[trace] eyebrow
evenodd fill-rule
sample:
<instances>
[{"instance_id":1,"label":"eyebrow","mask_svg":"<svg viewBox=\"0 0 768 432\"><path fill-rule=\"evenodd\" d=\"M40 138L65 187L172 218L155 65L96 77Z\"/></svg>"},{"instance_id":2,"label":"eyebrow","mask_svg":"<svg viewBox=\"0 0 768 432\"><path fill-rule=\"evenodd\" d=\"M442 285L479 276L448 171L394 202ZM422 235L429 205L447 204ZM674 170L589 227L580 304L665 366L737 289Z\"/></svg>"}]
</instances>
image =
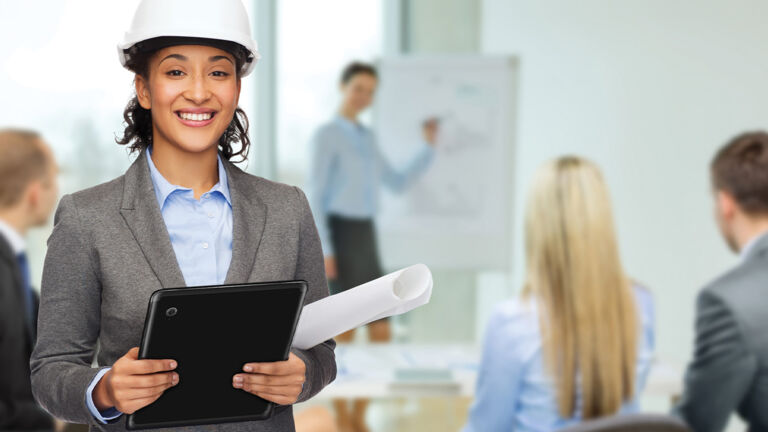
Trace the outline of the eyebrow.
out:
<instances>
[{"instance_id":1,"label":"eyebrow","mask_svg":"<svg viewBox=\"0 0 768 432\"><path fill-rule=\"evenodd\" d=\"M209 62L213 62L221 60L226 60L233 64L234 64L232 60L229 57L221 55L219 55L215 56L209 57Z\"/></svg>"},{"instance_id":2,"label":"eyebrow","mask_svg":"<svg viewBox=\"0 0 768 432\"><path fill-rule=\"evenodd\" d=\"M187 57L180 54L170 54L161 60L158 64L159 64L166 60L170 58L174 58L179 60L182 61L187 61L188 59ZM226 60L233 64L235 63L229 58L229 57L221 55L216 55L218 56L213 56L209 57L209 62L213 62L221 60Z\"/></svg>"},{"instance_id":3,"label":"eyebrow","mask_svg":"<svg viewBox=\"0 0 768 432\"><path fill-rule=\"evenodd\" d=\"M161 60L158 64L158 65L164 61L170 58L174 58L182 61L186 61L189 59L188 58L182 55L178 54L170 54Z\"/></svg>"}]
</instances>

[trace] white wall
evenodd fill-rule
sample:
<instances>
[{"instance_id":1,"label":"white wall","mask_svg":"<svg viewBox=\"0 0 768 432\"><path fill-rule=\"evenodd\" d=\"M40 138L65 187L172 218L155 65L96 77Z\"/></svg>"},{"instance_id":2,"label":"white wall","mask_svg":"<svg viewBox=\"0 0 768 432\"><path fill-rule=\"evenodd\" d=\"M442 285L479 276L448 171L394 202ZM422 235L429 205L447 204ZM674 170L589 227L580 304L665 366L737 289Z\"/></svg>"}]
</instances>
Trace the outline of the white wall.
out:
<instances>
[{"instance_id":1,"label":"white wall","mask_svg":"<svg viewBox=\"0 0 768 432\"><path fill-rule=\"evenodd\" d=\"M482 18L482 46L485 53L518 55L521 69L516 183L518 187L516 232L520 233L524 200L533 172L545 159L568 152L587 156L602 166L612 192L623 259L630 274L647 285L655 293L657 305L657 348L662 361L686 362L692 350L694 296L703 284L735 263L735 257L727 251L715 228L708 186L707 166L715 150L733 135L746 129L765 128L768 114L768 27L764 24L768 3L756 1L667 1L657 0L614 2L604 0L556 1L484 0ZM518 235L516 269L521 269L521 239Z\"/></svg>"}]
</instances>

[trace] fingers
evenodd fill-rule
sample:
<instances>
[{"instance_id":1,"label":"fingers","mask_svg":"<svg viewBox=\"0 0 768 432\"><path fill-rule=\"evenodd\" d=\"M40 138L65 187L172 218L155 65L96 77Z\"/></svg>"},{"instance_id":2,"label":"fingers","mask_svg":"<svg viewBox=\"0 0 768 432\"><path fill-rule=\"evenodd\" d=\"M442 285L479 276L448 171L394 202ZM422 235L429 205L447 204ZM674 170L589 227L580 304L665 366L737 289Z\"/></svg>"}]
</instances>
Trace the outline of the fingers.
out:
<instances>
[{"instance_id":1,"label":"fingers","mask_svg":"<svg viewBox=\"0 0 768 432\"><path fill-rule=\"evenodd\" d=\"M252 374L238 374L233 377L233 384L248 384L257 385L276 386L297 385L301 386L305 380L305 376L296 374L290 375L274 375Z\"/></svg>"},{"instance_id":2,"label":"fingers","mask_svg":"<svg viewBox=\"0 0 768 432\"><path fill-rule=\"evenodd\" d=\"M164 360L144 359L142 360L137 360L129 362L123 365L125 373L137 375L151 374L173 370L178 366L174 360Z\"/></svg>"},{"instance_id":3,"label":"fingers","mask_svg":"<svg viewBox=\"0 0 768 432\"><path fill-rule=\"evenodd\" d=\"M154 387L165 384L175 385L179 380L179 375L175 372L169 372L165 373L159 373L144 375L117 375L113 377L113 384L118 387L134 389Z\"/></svg>"},{"instance_id":4,"label":"fingers","mask_svg":"<svg viewBox=\"0 0 768 432\"><path fill-rule=\"evenodd\" d=\"M126 392L124 400L137 400L160 396L169 388L173 387L176 384L170 383L164 383L159 385L151 387L132 389Z\"/></svg>"},{"instance_id":5,"label":"fingers","mask_svg":"<svg viewBox=\"0 0 768 432\"><path fill-rule=\"evenodd\" d=\"M298 395L294 396L287 396L278 394L266 393L253 393L256 395L266 400L282 405L289 405L295 403L298 398Z\"/></svg>"},{"instance_id":6,"label":"fingers","mask_svg":"<svg viewBox=\"0 0 768 432\"><path fill-rule=\"evenodd\" d=\"M149 374L168 371L175 369L177 365L176 361L171 359L138 359L139 347L133 347L127 352L125 356L117 361L113 367L118 369L123 374L128 374L132 375L143 374Z\"/></svg>"},{"instance_id":7,"label":"fingers","mask_svg":"<svg viewBox=\"0 0 768 432\"><path fill-rule=\"evenodd\" d=\"M250 373L254 373L268 375L290 375L297 374L304 375L306 370L306 366L302 360L292 352L290 352L288 360L283 361L256 363L246 363L243 367L243 371Z\"/></svg>"},{"instance_id":8,"label":"fingers","mask_svg":"<svg viewBox=\"0 0 768 432\"><path fill-rule=\"evenodd\" d=\"M302 390L302 385L276 386L272 386L249 384L242 384L242 387L235 387L257 395L264 394L268 394L288 397L292 397L292 402L294 402Z\"/></svg>"},{"instance_id":9,"label":"fingers","mask_svg":"<svg viewBox=\"0 0 768 432\"><path fill-rule=\"evenodd\" d=\"M164 383L157 386L142 388L128 388L116 389L115 396L124 404L129 403L127 402L138 400L155 397L162 395L164 391L173 386L173 384L168 383Z\"/></svg>"},{"instance_id":10,"label":"fingers","mask_svg":"<svg viewBox=\"0 0 768 432\"><path fill-rule=\"evenodd\" d=\"M162 393L159 395L140 399L128 400L126 402L118 404L116 407L120 412L127 414L132 414L136 411L156 401Z\"/></svg>"},{"instance_id":11,"label":"fingers","mask_svg":"<svg viewBox=\"0 0 768 432\"><path fill-rule=\"evenodd\" d=\"M128 359L134 360L138 360L139 347L133 347L128 351L124 357Z\"/></svg>"},{"instance_id":12,"label":"fingers","mask_svg":"<svg viewBox=\"0 0 768 432\"><path fill-rule=\"evenodd\" d=\"M245 372L258 374L273 375L288 375L295 373L288 361L277 361L279 362L257 363L248 363L244 365L243 369Z\"/></svg>"}]
</instances>

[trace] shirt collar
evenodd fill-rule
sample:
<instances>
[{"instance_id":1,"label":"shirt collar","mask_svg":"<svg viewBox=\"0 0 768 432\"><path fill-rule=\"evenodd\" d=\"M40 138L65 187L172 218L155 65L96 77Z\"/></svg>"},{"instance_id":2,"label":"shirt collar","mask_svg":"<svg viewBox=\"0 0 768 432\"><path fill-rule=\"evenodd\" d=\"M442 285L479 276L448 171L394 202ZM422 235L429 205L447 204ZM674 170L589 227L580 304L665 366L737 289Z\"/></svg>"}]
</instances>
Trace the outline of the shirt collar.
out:
<instances>
[{"instance_id":1,"label":"shirt collar","mask_svg":"<svg viewBox=\"0 0 768 432\"><path fill-rule=\"evenodd\" d=\"M22 235L12 227L4 221L0 220L0 233L6 240L9 244L14 255L18 255L25 251L26 247L26 243Z\"/></svg>"},{"instance_id":2,"label":"shirt collar","mask_svg":"<svg viewBox=\"0 0 768 432\"><path fill-rule=\"evenodd\" d=\"M768 231L766 231L757 235L756 235L751 239L744 245L739 253L740 260L745 260L757 243L762 239L768 235Z\"/></svg>"},{"instance_id":3,"label":"shirt collar","mask_svg":"<svg viewBox=\"0 0 768 432\"><path fill-rule=\"evenodd\" d=\"M350 120L340 114L337 114L334 121L347 131L354 133L359 134L365 131L365 127L361 124Z\"/></svg>"},{"instance_id":4,"label":"shirt collar","mask_svg":"<svg viewBox=\"0 0 768 432\"><path fill-rule=\"evenodd\" d=\"M157 169L152 160L151 154L153 149L150 146L147 151L147 159L150 171L151 178L158 203L161 209L170 194L177 190L187 191L192 189L172 184L165 179ZM219 180L211 189L208 193L213 192L220 192L229 205L232 206L230 195L227 175L221 159L217 154L217 159Z\"/></svg>"}]
</instances>

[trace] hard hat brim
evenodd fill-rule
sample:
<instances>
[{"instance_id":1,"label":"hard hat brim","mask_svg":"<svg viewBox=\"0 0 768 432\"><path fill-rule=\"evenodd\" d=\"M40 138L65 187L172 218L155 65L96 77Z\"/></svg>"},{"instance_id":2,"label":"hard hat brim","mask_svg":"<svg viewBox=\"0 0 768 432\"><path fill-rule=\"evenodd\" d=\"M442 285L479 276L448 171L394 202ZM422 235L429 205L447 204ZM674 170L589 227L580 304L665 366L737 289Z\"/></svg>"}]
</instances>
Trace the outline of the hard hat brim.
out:
<instances>
[{"instance_id":1,"label":"hard hat brim","mask_svg":"<svg viewBox=\"0 0 768 432\"><path fill-rule=\"evenodd\" d=\"M121 64L125 67L130 70L129 64L131 51L142 44L153 41L161 41L154 44L150 43L143 49L159 49L171 46L189 44L213 46L228 51L221 42L225 42L234 43L240 46L248 53L242 66L240 73L241 77L247 76L251 72L261 56L257 48L256 41L249 39L236 40L229 35L202 34L198 31L192 31L186 32L176 32L172 35L168 34L157 34L147 33L141 34L131 33L127 33L124 42L118 45L118 54Z\"/></svg>"}]
</instances>

